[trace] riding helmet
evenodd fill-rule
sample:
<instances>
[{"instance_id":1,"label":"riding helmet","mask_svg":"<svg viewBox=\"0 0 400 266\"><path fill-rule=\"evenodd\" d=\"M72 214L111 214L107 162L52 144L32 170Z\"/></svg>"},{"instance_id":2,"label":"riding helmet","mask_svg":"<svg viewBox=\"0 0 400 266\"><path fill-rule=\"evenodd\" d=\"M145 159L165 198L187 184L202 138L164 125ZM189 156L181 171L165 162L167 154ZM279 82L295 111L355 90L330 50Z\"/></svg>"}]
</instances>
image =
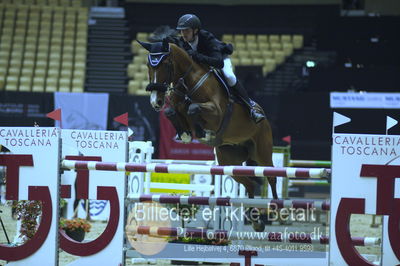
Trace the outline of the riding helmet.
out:
<instances>
[{"instance_id":1,"label":"riding helmet","mask_svg":"<svg viewBox=\"0 0 400 266\"><path fill-rule=\"evenodd\" d=\"M195 29L200 29L201 27L201 22L199 18L196 15L192 14L185 14L179 18L176 29L178 30L182 30L190 28Z\"/></svg>"}]
</instances>

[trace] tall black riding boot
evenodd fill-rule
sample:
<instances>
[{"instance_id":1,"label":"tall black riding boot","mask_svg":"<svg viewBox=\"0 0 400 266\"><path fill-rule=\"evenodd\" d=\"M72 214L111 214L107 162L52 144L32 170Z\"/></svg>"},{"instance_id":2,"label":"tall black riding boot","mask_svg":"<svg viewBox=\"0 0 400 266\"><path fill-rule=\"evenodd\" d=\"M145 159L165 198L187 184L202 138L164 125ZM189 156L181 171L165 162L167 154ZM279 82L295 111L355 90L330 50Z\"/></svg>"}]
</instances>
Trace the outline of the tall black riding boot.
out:
<instances>
[{"instance_id":1,"label":"tall black riding boot","mask_svg":"<svg viewBox=\"0 0 400 266\"><path fill-rule=\"evenodd\" d=\"M253 120L255 123L259 123L261 121L265 118L264 114L257 110L253 101L253 105L252 102L249 97L246 90L245 89L238 80L235 85L232 87L248 108L251 116Z\"/></svg>"}]
</instances>

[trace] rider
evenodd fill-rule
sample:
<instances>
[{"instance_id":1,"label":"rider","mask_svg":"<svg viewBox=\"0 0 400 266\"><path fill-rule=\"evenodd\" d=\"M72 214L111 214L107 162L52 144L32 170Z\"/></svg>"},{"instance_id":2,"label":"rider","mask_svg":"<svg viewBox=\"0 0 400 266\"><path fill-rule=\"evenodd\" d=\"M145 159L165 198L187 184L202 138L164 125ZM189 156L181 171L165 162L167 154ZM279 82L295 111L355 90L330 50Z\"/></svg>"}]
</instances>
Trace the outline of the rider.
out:
<instances>
[{"instance_id":1,"label":"rider","mask_svg":"<svg viewBox=\"0 0 400 266\"><path fill-rule=\"evenodd\" d=\"M251 116L255 123L258 123L265 118L264 114L255 108L255 104L249 97L246 91L234 74L231 61L228 55L233 52L232 46L219 41L213 34L201 28L201 21L195 14L185 14L179 18L176 29L179 30L182 36L180 40L181 46L190 54L194 61L208 65L222 70L223 73L229 86L233 88L249 109Z\"/></svg>"}]
</instances>

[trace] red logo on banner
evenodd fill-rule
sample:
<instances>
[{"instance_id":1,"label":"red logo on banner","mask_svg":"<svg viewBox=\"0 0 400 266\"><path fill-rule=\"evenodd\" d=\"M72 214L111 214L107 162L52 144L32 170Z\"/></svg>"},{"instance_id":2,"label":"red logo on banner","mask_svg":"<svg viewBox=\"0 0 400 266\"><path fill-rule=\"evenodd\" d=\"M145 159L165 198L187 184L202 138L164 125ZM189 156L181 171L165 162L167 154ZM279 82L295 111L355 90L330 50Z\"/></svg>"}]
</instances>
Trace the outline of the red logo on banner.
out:
<instances>
[{"instance_id":1,"label":"red logo on banner","mask_svg":"<svg viewBox=\"0 0 400 266\"><path fill-rule=\"evenodd\" d=\"M376 201L376 215L389 215L388 228L389 240L393 251L397 258L400 259L400 203L400 199L394 197L395 187L395 179L400 177L400 166L394 165L376 165L362 164L360 176L366 178L377 178ZM336 220L335 229L338 246L345 261L350 265L375 265L368 261L358 253L357 249L352 245L349 225L351 214L365 214L365 199L359 198L341 198L336 216Z\"/></svg>"},{"instance_id":2,"label":"red logo on banner","mask_svg":"<svg viewBox=\"0 0 400 266\"><path fill-rule=\"evenodd\" d=\"M43 186L28 186L28 199L41 201L42 207L42 218L35 234L30 240L19 246L9 246L0 244L0 260L15 261L25 259L37 251L45 241L50 230L52 218L52 201L49 187ZM19 189L20 167L24 166L27 167L33 167L34 165L32 155L1 155L0 156L0 166L6 166L6 200L19 200Z\"/></svg>"},{"instance_id":3,"label":"red logo on banner","mask_svg":"<svg viewBox=\"0 0 400 266\"><path fill-rule=\"evenodd\" d=\"M185 144L179 141L175 140L176 132L171 123L165 116L161 111L160 116L160 134L159 151L159 155L160 159L173 159L196 160L214 160L214 156L213 147L205 145L200 143L196 140L194 140L189 144Z\"/></svg>"}]
</instances>

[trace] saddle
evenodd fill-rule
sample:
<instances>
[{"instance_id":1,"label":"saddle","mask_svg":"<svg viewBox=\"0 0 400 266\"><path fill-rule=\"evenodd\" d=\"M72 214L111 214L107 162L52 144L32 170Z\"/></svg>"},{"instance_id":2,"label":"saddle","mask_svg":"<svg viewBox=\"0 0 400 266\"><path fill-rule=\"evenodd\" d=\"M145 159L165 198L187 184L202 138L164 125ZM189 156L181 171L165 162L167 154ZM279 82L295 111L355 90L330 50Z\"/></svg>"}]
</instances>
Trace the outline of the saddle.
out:
<instances>
[{"instance_id":1,"label":"saddle","mask_svg":"<svg viewBox=\"0 0 400 266\"><path fill-rule=\"evenodd\" d=\"M212 68L214 74L219 82L222 84L226 91L229 99L235 103L239 104L245 107L246 108L248 108L240 96L238 96L236 92L229 86L228 85L226 80L223 74L221 69L218 69ZM261 107L261 106L251 99L250 98L250 102L253 107L259 112L265 114L264 110Z\"/></svg>"},{"instance_id":2,"label":"saddle","mask_svg":"<svg viewBox=\"0 0 400 266\"><path fill-rule=\"evenodd\" d=\"M212 71L215 76L220 83L225 89L227 93L229 99L235 103L239 104L247 108L245 103L243 101L235 92L230 86L228 86L227 82L223 74L221 69L218 69L212 68ZM259 112L264 113L264 110L255 102L251 99L250 100L250 101Z\"/></svg>"},{"instance_id":3,"label":"saddle","mask_svg":"<svg viewBox=\"0 0 400 266\"><path fill-rule=\"evenodd\" d=\"M234 102L239 104L243 104L243 103L239 97L234 93L232 89L228 84L223 74L221 69L212 68L212 71L216 78L223 87L225 90L227 94L229 99L230 99Z\"/></svg>"}]
</instances>

